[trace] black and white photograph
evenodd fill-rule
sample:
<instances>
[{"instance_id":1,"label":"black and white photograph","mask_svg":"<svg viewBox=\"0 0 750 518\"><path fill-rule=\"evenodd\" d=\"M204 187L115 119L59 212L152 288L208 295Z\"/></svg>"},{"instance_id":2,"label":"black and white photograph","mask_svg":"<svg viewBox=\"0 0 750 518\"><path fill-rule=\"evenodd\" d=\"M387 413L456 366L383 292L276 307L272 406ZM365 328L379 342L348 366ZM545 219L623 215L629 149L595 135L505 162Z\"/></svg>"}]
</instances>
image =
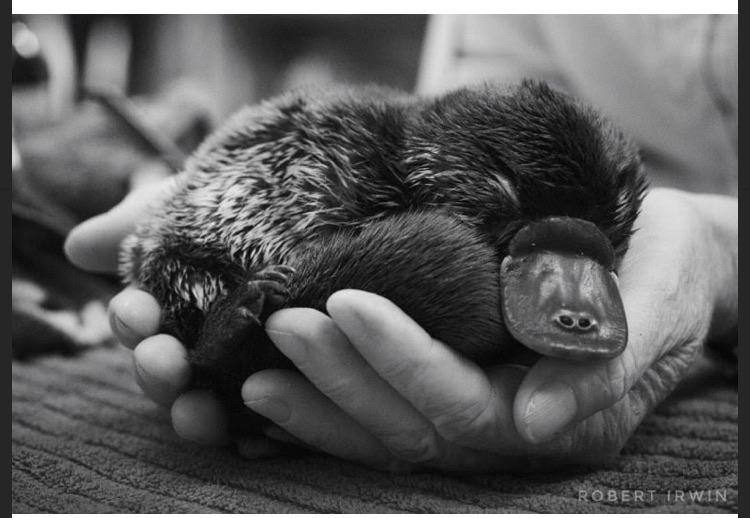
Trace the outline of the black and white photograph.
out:
<instances>
[{"instance_id":1,"label":"black and white photograph","mask_svg":"<svg viewBox=\"0 0 750 518\"><path fill-rule=\"evenodd\" d=\"M15 514L391 514L738 513L738 16L735 11L650 14L357 14L31 14L12 11L12 314L11 511Z\"/></svg>"}]
</instances>

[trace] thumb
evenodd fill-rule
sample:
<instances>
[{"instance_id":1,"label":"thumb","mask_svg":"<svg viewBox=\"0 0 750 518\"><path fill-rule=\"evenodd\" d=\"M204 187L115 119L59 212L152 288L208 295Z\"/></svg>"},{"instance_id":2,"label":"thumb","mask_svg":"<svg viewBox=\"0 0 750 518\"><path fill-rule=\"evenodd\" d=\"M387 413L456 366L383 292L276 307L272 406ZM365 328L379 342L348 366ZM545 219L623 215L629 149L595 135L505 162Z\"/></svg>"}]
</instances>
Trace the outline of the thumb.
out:
<instances>
[{"instance_id":1,"label":"thumb","mask_svg":"<svg viewBox=\"0 0 750 518\"><path fill-rule=\"evenodd\" d=\"M591 362L577 362L547 357L541 359L532 367L519 388L514 404L514 419L519 432L527 441L540 444L600 410L610 407L623 398L645 373L672 345L682 341L678 334L664 332L670 328L668 322L673 313L665 299L666 291L656 284L652 287L639 286L635 289L624 287L622 295L629 326L629 336L628 345L620 356L611 359Z\"/></svg>"},{"instance_id":2,"label":"thumb","mask_svg":"<svg viewBox=\"0 0 750 518\"><path fill-rule=\"evenodd\" d=\"M660 359L669 372L656 370L663 379L653 380L654 400L659 399L675 377L679 378L692 361L692 357L704 334L684 322L698 322L683 305L697 306L696 299L683 295L678 281L665 273L659 280L648 279L642 284L632 283L622 284L622 297L629 326L629 337L627 346L621 355L613 359L582 363L546 357L539 360L530 370L519 388L514 403L514 420L519 433L527 440L533 443L543 442L599 411L611 407L626 396L647 372L653 371Z\"/></svg>"},{"instance_id":3,"label":"thumb","mask_svg":"<svg viewBox=\"0 0 750 518\"><path fill-rule=\"evenodd\" d=\"M647 372L659 372L662 379L654 380L655 396L661 396L675 376L679 377L707 330L711 310L704 293L706 275L700 269L704 261L701 257L701 246L697 246L695 214L683 201L669 193L650 193L645 200L638 221L639 229L632 238L620 269L620 290L628 325L628 344L621 355L609 360L581 363L543 357L529 372L519 388L514 404L514 420L520 434L531 443L543 442L599 411L613 406L628 394ZM663 373L660 368L664 365L668 367Z\"/></svg>"},{"instance_id":4,"label":"thumb","mask_svg":"<svg viewBox=\"0 0 750 518\"><path fill-rule=\"evenodd\" d=\"M146 216L149 208L166 200L173 194L177 187L177 177L173 176L154 184L144 186L132 192L120 203L108 211L83 222L71 230L66 239L64 250L69 260L74 264L86 270L98 272L114 272L117 268L119 246L122 240L135 229L136 224Z\"/></svg>"}]
</instances>

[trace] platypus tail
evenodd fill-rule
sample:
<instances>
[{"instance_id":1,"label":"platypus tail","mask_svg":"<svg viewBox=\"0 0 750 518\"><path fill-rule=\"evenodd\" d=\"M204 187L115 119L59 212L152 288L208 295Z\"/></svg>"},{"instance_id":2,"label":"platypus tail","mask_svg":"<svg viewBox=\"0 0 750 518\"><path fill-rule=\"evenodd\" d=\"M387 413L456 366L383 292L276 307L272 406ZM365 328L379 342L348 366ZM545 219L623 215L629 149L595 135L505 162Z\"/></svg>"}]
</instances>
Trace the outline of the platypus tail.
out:
<instances>
[{"instance_id":1,"label":"platypus tail","mask_svg":"<svg viewBox=\"0 0 750 518\"><path fill-rule=\"evenodd\" d=\"M321 239L298 255L291 265L297 270L290 281L288 306L311 307L324 311L327 298L336 291L348 288L365 290L385 297L394 303L418 323L433 337L478 362L486 362L500 358L504 346L510 339L503 323L500 305L499 259L493 246L482 239L476 231L453 216L441 211L405 212L370 222L355 230L340 231Z\"/></svg>"}]
</instances>

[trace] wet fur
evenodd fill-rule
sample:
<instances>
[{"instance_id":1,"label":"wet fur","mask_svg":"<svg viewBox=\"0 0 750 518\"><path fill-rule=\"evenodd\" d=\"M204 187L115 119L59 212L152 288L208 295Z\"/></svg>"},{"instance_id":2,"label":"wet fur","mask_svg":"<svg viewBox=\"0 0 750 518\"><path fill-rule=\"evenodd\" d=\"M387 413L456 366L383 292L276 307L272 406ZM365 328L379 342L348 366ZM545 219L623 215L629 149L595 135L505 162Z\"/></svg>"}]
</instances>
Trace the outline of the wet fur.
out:
<instances>
[{"instance_id":1,"label":"wet fur","mask_svg":"<svg viewBox=\"0 0 750 518\"><path fill-rule=\"evenodd\" d=\"M515 232L529 221L552 215L572 216L594 222L610 239L619 258L625 252L646 183L636 148L613 126L594 111L540 83L528 81L510 88L493 85L462 89L433 100L377 88L295 92L242 111L205 142L185 166L177 194L124 242L121 265L124 277L154 294L165 309L162 330L176 335L190 347L198 382L219 392L246 423L255 422L239 401L239 386L250 373L271 366L292 367L266 337L261 324L271 311L287 306L308 306L323 310L327 296L340 288L358 288L380 293L396 303L435 336L481 364L499 360L510 340L502 324L499 307L499 265ZM291 265L296 273L274 271L273 265Z\"/></svg>"}]
</instances>

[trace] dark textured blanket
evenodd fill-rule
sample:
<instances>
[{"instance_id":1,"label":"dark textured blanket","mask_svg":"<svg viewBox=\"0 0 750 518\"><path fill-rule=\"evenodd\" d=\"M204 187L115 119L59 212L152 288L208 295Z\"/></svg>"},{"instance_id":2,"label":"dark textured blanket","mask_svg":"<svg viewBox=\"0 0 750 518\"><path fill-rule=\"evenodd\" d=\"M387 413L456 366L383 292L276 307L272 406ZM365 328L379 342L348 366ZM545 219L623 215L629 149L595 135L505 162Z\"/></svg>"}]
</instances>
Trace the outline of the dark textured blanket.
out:
<instances>
[{"instance_id":1,"label":"dark textured blanket","mask_svg":"<svg viewBox=\"0 0 750 518\"><path fill-rule=\"evenodd\" d=\"M604 469L578 468L547 475L499 475L384 474L320 455L247 461L225 450L194 447L178 439L171 430L166 415L141 395L131 376L131 353L121 348L96 349L76 358L46 357L26 363L15 361L12 370L12 512L128 512L353 512L464 512L737 512L737 469L738 413L736 383L716 373L703 373L684 386L643 423L618 460Z\"/></svg>"}]
</instances>

